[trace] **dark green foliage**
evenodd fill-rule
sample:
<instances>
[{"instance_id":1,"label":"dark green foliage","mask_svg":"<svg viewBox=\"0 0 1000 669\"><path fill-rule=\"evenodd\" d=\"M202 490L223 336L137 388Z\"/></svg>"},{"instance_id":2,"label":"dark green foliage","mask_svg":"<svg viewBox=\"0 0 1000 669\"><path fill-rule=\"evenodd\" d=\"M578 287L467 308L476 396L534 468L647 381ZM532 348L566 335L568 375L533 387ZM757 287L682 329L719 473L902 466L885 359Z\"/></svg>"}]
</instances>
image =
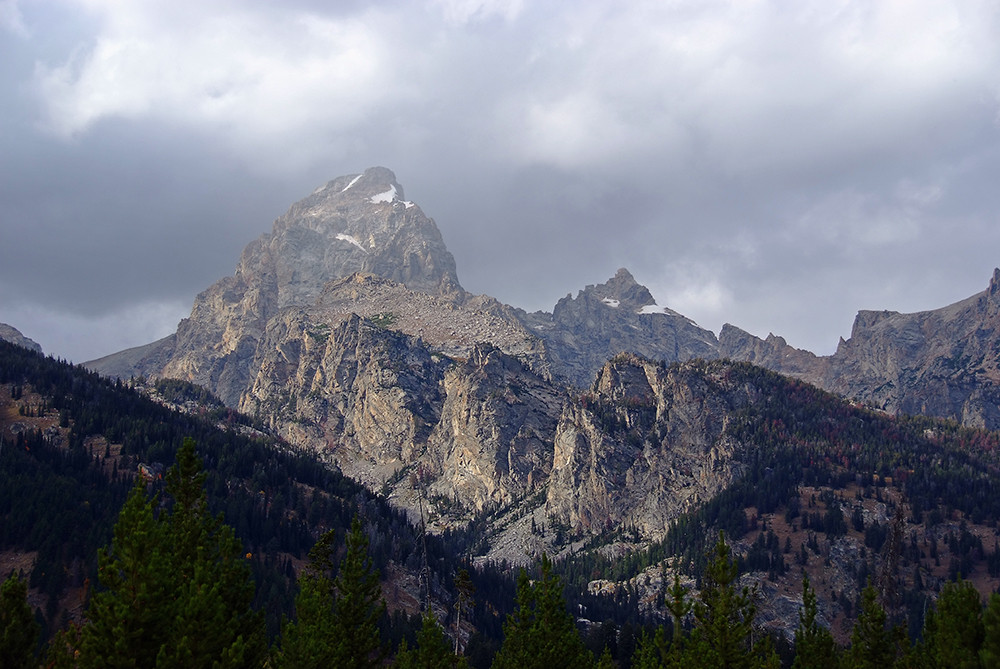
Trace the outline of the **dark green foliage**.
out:
<instances>
[{"instance_id":1,"label":"dark green foliage","mask_svg":"<svg viewBox=\"0 0 1000 669\"><path fill-rule=\"evenodd\" d=\"M329 530L323 534L310 551L309 560L299 579L299 592L295 601L297 619L293 622L286 622L282 631L281 647L276 660L276 666L291 669L316 669L333 665L335 657L335 646L333 610L334 604L334 587L332 575L335 531Z\"/></svg>"},{"instance_id":2,"label":"dark green foliage","mask_svg":"<svg viewBox=\"0 0 1000 669\"><path fill-rule=\"evenodd\" d=\"M335 657L335 666L368 667L379 666L384 654L379 635L378 623L385 611L385 605L382 599L378 572L374 567L368 553L369 541L363 530L360 519L356 516L352 522L351 530L346 539L346 553L334 582L336 597L334 607L333 633L337 643Z\"/></svg>"},{"instance_id":3,"label":"dark green foliage","mask_svg":"<svg viewBox=\"0 0 1000 669\"><path fill-rule=\"evenodd\" d=\"M926 666L938 669L977 669L980 665L979 655L985 638L985 629L983 621L983 608L979 594L969 581L947 582L939 594L934 610L928 613L924 628L922 650Z\"/></svg>"},{"instance_id":4,"label":"dark green foliage","mask_svg":"<svg viewBox=\"0 0 1000 669\"><path fill-rule=\"evenodd\" d=\"M984 639L980 651L980 658L984 669L1000 669L1000 594L993 593L990 597L983 615Z\"/></svg>"},{"instance_id":5,"label":"dark green foliage","mask_svg":"<svg viewBox=\"0 0 1000 669\"><path fill-rule=\"evenodd\" d=\"M492 664L495 669L539 669L582 668L594 666L594 658L586 648L576 630L573 617L567 612L560 579L552 573L552 563L544 554L540 566L540 578L533 583L529 579L526 571L522 569L518 579L517 608L504 625L504 640Z\"/></svg>"},{"instance_id":6,"label":"dark green foliage","mask_svg":"<svg viewBox=\"0 0 1000 669\"><path fill-rule=\"evenodd\" d=\"M203 483L205 476L195 452L193 440L185 440L167 477L167 491L173 502L171 510L155 516L156 498L147 499L143 481L139 477L120 515L110 550L100 552L100 590L92 597L81 634L79 662L81 667L240 667L261 665L265 651L263 618L251 610L254 588L249 566L231 529L209 513Z\"/></svg>"},{"instance_id":7,"label":"dark green foliage","mask_svg":"<svg viewBox=\"0 0 1000 669\"><path fill-rule=\"evenodd\" d=\"M38 665L34 655L39 634L39 626L27 602L27 584L20 575L12 573L0 586L0 669L21 669Z\"/></svg>"},{"instance_id":8,"label":"dark green foliage","mask_svg":"<svg viewBox=\"0 0 1000 669\"><path fill-rule=\"evenodd\" d=\"M876 589L870 584L863 589L861 596L861 608L851 636L851 644L844 657L843 666L847 669L885 669L892 666L897 657L897 648L906 633L900 628L888 628L887 623L887 614L878 601Z\"/></svg>"},{"instance_id":9,"label":"dark green foliage","mask_svg":"<svg viewBox=\"0 0 1000 669\"><path fill-rule=\"evenodd\" d=\"M807 576L803 576L803 608L800 612L799 623L795 633L795 655L793 669L835 669L838 665L838 659L836 645L831 633L817 621L818 607L816 593L811 587Z\"/></svg>"},{"instance_id":10,"label":"dark green foliage","mask_svg":"<svg viewBox=\"0 0 1000 669\"><path fill-rule=\"evenodd\" d=\"M209 511L204 485L206 475L196 454L193 440L186 439L177 455L176 464L166 474L166 491L174 502L166 523L171 593L175 600L170 623L171 641L159 654L158 665L179 667L252 666L262 662L266 649L262 616L251 610L254 594L254 584L245 552L230 527L224 524L221 516L213 516Z\"/></svg>"},{"instance_id":11,"label":"dark green foliage","mask_svg":"<svg viewBox=\"0 0 1000 669\"><path fill-rule=\"evenodd\" d=\"M148 499L141 479L137 479L115 527L115 535L109 550L102 549L99 556L100 590L93 595L86 613L86 622L81 633L79 662L81 667L155 667L157 654L168 641L169 624L172 616L167 595L170 582L166 535L154 516L155 499Z\"/></svg>"},{"instance_id":12,"label":"dark green foliage","mask_svg":"<svg viewBox=\"0 0 1000 669\"><path fill-rule=\"evenodd\" d=\"M644 636L633 658L633 665L644 669L719 668L759 668L780 666L779 659L768 638L754 644L753 627L756 610L754 602L757 593L746 588L738 588L736 581L738 570L723 536L721 532L705 571L701 591L697 600L690 603L676 573L668 595L667 607L673 619L673 638L668 641L665 628L658 628L654 636ZM683 622L689 612L693 613L695 627L688 633L684 633Z\"/></svg>"},{"instance_id":13,"label":"dark green foliage","mask_svg":"<svg viewBox=\"0 0 1000 669\"><path fill-rule=\"evenodd\" d=\"M729 548L721 532L714 551L714 556L705 570L700 595L693 608L696 623L686 655L697 666L727 668L776 666L778 662L777 656L767 642L753 644L753 623L756 612L756 591L737 587L738 567L731 557Z\"/></svg>"},{"instance_id":14,"label":"dark green foliage","mask_svg":"<svg viewBox=\"0 0 1000 669\"><path fill-rule=\"evenodd\" d=\"M452 653L449 643L445 636L444 631L430 612L426 612L422 617L422 623L416 639L416 648L412 649L407 648L405 639L392 666L402 669L450 669L467 666L464 659L458 657Z\"/></svg>"}]
</instances>

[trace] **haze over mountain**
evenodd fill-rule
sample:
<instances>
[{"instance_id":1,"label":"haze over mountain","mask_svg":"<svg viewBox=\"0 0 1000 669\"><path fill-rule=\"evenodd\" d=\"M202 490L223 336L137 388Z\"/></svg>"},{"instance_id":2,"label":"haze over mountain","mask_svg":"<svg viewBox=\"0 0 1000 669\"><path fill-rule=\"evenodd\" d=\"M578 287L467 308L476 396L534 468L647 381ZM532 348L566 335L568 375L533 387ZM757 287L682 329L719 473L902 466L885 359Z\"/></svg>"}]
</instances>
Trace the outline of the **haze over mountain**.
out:
<instances>
[{"instance_id":1,"label":"haze over mountain","mask_svg":"<svg viewBox=\"0 0 1000 669\"><path fill-rule=\"evenodd\" d=\"M786 554L824 579L824 605L830 616L850 619L864 577L876 569L921 600L953 572L964 573L987 560L981 544L1000 515L996 498L997 434L971 428L996 424L1000 269L985 292L936 311L914 314L860 312L851 338L826 358L793 349L776 335L761 340L729 324L719 337L656 300L626 269L559 301L551 312L528 313L461 288L453 260L433 220L411 201L388 168L373 168L326 182L277 219L271 231L247 245L234 272L198 294L190 315L170 337L88 363L105 375L177 378L202 385L288 447L318 455L322 462L360 483L433 533L461 533L475 561L523 564L544 553L558 557L587 578L580 588L615 591L627 581L651 612L663 587L662 561L668 554L691 562L715 528L728 532L755 578L772 589L765 596L769 627L789 636L787 596L799 582L787 575ZM52 441L76 426L70 413L54 415L14 363L5 365L7 416L40 414ZM947 534L951 563L943 565L916 545L918 535L936 542ZM1000 546L977 585L987 591L1000 583ZM955 418L972 427L904 415L912 411ZM881 550L890 532L889 546L907 544L905 560ZM69 393L83 410L86 398ZM608 569L620 580L603 582Z\"/></svg>"},{"instance_id":2,"label":"haze over mountain","mask_svg":"<svg viewBox=\"0 0 1000 669\"><path fill-rule=\"evenodd\" d=\"M127 377L134 374L175 376L206 386L232 406L241 406L255 385L260 366L292 326L320 338L340 320L353 313L415 337L441 354L467 357L476 344L489 342L507 353L520 356L536 371L586 388L607 359L623 351L666 362L724 357L750 361L890 412L922 413L993 429L1000 426L996 342L1000 328L996 274L985 293L935 311L912 314L859 312L850 340L842 341L834 355L822 357L792 348L774 334L763 341L727 323L718 336L671 309L656 304L650 292L622 268L604 284L590 286L557 302L552 312L525 313L485 296L471 296L461 287L454 262L433 220L405 197L391 170L373 167L360 174L342 176L316 189L275 221L273 231L246 246L234 275L224 278L198 296L190 316L167 339L88 363L102 373Z\"/></svg>"}]
</instances>

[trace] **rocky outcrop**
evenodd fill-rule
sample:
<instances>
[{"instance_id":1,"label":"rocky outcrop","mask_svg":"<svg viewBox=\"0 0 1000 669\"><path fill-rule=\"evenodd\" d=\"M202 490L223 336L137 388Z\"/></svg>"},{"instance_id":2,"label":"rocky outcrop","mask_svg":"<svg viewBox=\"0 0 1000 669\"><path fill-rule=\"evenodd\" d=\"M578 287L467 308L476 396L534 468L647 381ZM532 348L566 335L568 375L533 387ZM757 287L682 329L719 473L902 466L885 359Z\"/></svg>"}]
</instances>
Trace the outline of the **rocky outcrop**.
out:
<instances>
[{"instance_id":1,"label":"rocky outcrop","mask_svg":"<svg viewBox=\"0 0 1000 669\"><path fill-rule=\"evenodd\" d=\"M467 359L457 360L431 351L417 339L351 314L334 325L313 322L305 312L289 313L271 323L254 366L260 371L239 407L247 413L267 417L275 429L295 445L320 452L349 475L373 488L390 491L401 505L416 511L424 496L438 499L460 516L521 499L546 481L550 470L555 427L567 395L520 360L487 343L474 346Z\"/></svg>"},{"instance_id":2,"label":"rocky outcrop","mask_svg":"<svg viewBox=\"0 0 1000 669\"><path fill-rule=\"evenodd\" d=\"M621 355L608 362L599 373L591 391L564 411L556 433L552 478L548 490L547 509L572 525L596 532L622 526L634 527L647 537L660 537L675 518L698 502L706 500L727 486L740 471L739 456L742 447L727 436L726 427L731 412L750 401L746 389L724 390L720 384L722 366L711 372L700 362L668 367L632 355Z\"/></svg>"},{"instance_id":3,"label":"rocky outcrop","mask_svg":"<svg viewBox=\"0 0 1000 669\"><path fill-rule=\"evenodd\" d=\"M597 372L610 357L623 352L635 353L651 359L672 362L692 359L718 357L716 337L712 332L701 328L689 319L665 307L658 306L647 288L638 284L626 269L619 269L615 276L603 284L588 286L574 298L570 294L558 301L551 315L541 311L530 314L521 312L521 318L545 343L553 371L578 387L588 387Z\"/></svg>"},{"instance_id":4,"label":"rocky outcrop","mask_svg":"<svg viewBox=\"0 0 1000 669\"><path fill-rule=\"evenodd\" d=\"M13 327L4 323L0 323L0 339L42 354L42 348L38 343L24 336L20 331Z\"/></svg>"},{"instance_id":5,"label":"rocky outcrop","mask_svg":"<svg viewBox=\"0 0 1000 669\"><path fill-rule=\"evenodd\" d=\"M782 339L771 336L763 340L726 325L720 336L720 354L730 358L750 361L786 375L797 377L827 390L891 413L919 414L956 420L968 426L1000 429L1000 272L998 268L985 292L940 309L909 314L887 311L861 311L856 317L850 339L841 341L833 356L820 357L790 347Z\"/></svg>"},{"instance_id":6,"label":"rocky outcrop","mask_svg":"<svg viewBox=\"0 0 1000 669\"><path fill-rule=\"evenodd\" d=\"M120 376L135 374L159 375L185 379L207 387L235 407L257 373L250 366L271 320L286 309L312 306L322 294L328 282L360 272L378 275L418 292L460 304L468 297L457 281L454 258L446 248L435 224L414 204L404 200L403 190L390 170L375 167L359 175L341 176L316 190L275 221L272 231L246 246L233 276L225 277L196 297L190 317L182 320L171 339L90 362L87 366L105 374Z\"/></svg>"},{"instance_id":7,"label":"rocky outcrop","mask_svg":"<svg viewBox=\"0 0 1000 669\"><path fill-rule=\"evenodd\" d=\"M414 291L401 284L373 275L358 273L329 282L311 311L317 319L331 319L353 313L418 338L432 350L449 356L467 357L475 345L482 342L489 342L506 352L529 361L533 369L547 373L548 365L543 342L521 323L513 309L488 296L467 296L460 304L449 298Z\"/></svg>"}]
</instances>

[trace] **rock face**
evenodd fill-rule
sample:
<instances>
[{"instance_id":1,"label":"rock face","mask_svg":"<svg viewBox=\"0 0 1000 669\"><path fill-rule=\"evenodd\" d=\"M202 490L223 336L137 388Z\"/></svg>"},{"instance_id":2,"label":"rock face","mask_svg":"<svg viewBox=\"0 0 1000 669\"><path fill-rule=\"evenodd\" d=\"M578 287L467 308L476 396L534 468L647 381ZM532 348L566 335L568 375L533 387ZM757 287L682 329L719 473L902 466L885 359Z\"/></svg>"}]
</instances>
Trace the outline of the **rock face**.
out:
<instances>
[{"instance_id":1,"label":"rock face","mask_svg":"<svg viewBox=\"0 0 1000 669\"><path fill-rule=\"evenodd\" d=\"M414 337L384 328L352 314L331 327L290 311L284 318L272 320L254 367L260 370L239 408L249 413L268 417L274 427L295 445L319 450L349 475L371 487L390 490L403 505L415 509L421 495L456 502L458 515L513 502L543 483L551 470L552 442L566 394L518 359L489 344L476 344L464 361L431 352Z\"/></svg>"},{"instance_id":2,"label":"rock face","mask_svg":"<svg viewBox=\"0 0 1000 669\"><path fill-rule=\"evenodd\" d=\"M734 412L758 400L759 390L732 384L723 358L749 361L891 411L920 412L1000 428L1000 395L997 391L1000 337L1000 270L985 293L940 310L918 314L861 312L850 339L828 358L791 348L778 336L761 340L728 324L718 336L655 302L624 268L610 280L560 300L551 313L528 313L464 291L434 222L403 197L403 190L389 170L373 168L333 180L290 208L267 233L246 247L233 276L220 280L197 297L191 313L168 338L88 364L105 374L170 376L202 384L230 405L264 420L296 446L315 451L354 478L389 495L398 506L427 517L433 528L463 523L478 515L491 519L491 556L519 561L547 546L534 532L537 522L591 536L611 527L632 527L645 540L659 538L676 515L725 488L741 470L742 447L725 429Z\"/></svg>"},{"instance_id":3,"label":"rock face","mask_svg":"<svg viewBox=\"0 0 1000 669\"><path fill-rule=\"evenodd\" d=\"M887 311L861 311L856 318L850 339L841 342L833 356L820 357L790 347L780 338L771 336L763 340L727 325L720 335L720 353L724 356L753 362L783 374L797 377L827 390L891 413L921 414L955 420L972 427L1000 428L1000 272L998 268L985 292L940 309L910 314Z\"/></svg>"},{"instance_id":4,"label":"rock face","mask_svg":"<svg viewBox=\"0 0 1000 669\"><path fill-rule=\"evenodd\" d=\"M196 297L190 317L181 322L175 335L153 345L88 363L96 371L121 375L125 368L134 373L182 378L210 388L232 407L239 404L241 394L250 386L254 373L249 367L270 320L285 309L313 305L328 282L360 271L380 275L417 292L438 296L460 305L467 296L458 283L454 259L445 247L435 224L416 206L403 199L403 190L390 170L375 167L359 175L342 176L319 188L275 221L272 231L246 246L233 276L224 278Z\"/></svg>"},{"instance_id":5,"label":"rock face","mask_svg":"<svg viewBox=\"0 0 1000 669\"><path fill-rule=\"evenodd\" d=\"M604 364L591 391L564 411L556 432L553 470L547 496L547 509L573 526L595 532L622 526L634 527L647 537L662 537L671 521L698 501L705 501L727 486L740 471L739 456L742 447L725 436L729 414L750 401L748 390L721 386L723 364L709 370L702 361L669 367L631 355L621 355Z\"/></svg>"},{"instance_id":6,"label":"rock face","mask_svg":"<svg viewBox=\"0 0 1000 669\"><path fill-rule=\"evenodd\" d=\"M700 358L718 358L716 336L711 332L701 328L689 319L665 307L658 306L647 288L638 284L626 269L619 269L615 276L603 284L587 287L574 298L569 294L556 304L552 314L537 312L531 314L521 313L522 319L545 343L554 371L578 387L587 387L606 360L619 353L630 352L652 359L672 362Z\"/></svg>"},{"instance_id":7,"label":"rock face","mask_svg":"<svg viewBox=\"0 0 1000 669\"><path fill-rule=\"evenodd\" d=\"M730 483L739 470L740 446L724 434L730 412L751 400L746 389L721 389L722 362L709 373L701 361L674 368L626 354L606 363L589 393L576 398L522 361L490 344L477 344L464 361L431 352L418 339L351 314L332 326L312 321L305 312L287 312L283 318L272 320L254 366L259 372L240 407L245 412L268 417L273 427L294 444L317 450L353 478L382 491L412 513L427 512L433 528L466 521L479 514L535 498L542 514L580 533L595 534L627 523L648 538L660 538L674 518L699 500L706 500ZM515 553L493 556L523 561L526 555ZM494 542L505 541L502 528Z\"/></svg>"},{"instance_id":8,"label":"rock face","mask_svg":"<svg viewBox=\"0 0 1000 669\"><path fill-rule=\"evenodd\" d=\"M19 346L41 353L42 349L38 343L24 336L20 331L13 327L4 323L0 323L0 339L4 340Z\"/></svg>"}]
</instances>

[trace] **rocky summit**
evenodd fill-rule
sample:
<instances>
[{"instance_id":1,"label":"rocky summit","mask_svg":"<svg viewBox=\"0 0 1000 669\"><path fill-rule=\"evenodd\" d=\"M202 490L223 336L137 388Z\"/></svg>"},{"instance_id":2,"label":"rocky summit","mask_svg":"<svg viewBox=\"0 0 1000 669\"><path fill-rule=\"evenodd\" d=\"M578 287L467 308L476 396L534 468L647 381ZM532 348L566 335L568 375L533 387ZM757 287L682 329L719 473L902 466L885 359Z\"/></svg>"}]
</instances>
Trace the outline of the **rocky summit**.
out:
<instances>
[{"instance_id":1,"label":"rocky summit","mask_svg":"<svg viewBox=\"0 0 1000 669\"><path fill-rule=\"evenodd\" d=\"M595 535L615 527L631 527L644 542L661 537L675 517L727 487L742 470L743 443L728 428L735 411L763 400L762 389L729 384L728 367L704 367L706 359L752 362L890 413L925 413L992 428L1000 427L1000 394L997 389L1000 342L1000 270L986 292L940 310L918 314L860 312L850 339L828 358L791 348L780 336L761 339L728 324L718 336L657 302L626 270L559 301L550 312L531 313L465 291L435 223L405 197L391 170L373 168L334 179L291 207L267 233L245 247L235 271L197 296L191 313L168 338L87 364L106 375L180 378L205 386L230 406L260 418L294 445L319 453L331 464L440 529L487 516L492 528L485 554L516 561L554 547L552 532L531 531L554 523L574 536Z\"/></svg>"},{"instance_id":2,"label":"rocky summit","mask_svg":"<svg viewBox=\"0 0 1000 669\"><path fill-rule=\"evenodd\" d=\"M681 361L696 358L718 358L716 336L682 315L665 307L658 306L647 288L637 283L625 268L618 270L615 276L603 284L588 286L575 297L568 295L556 304L552 313L538 312L530 314L520 312L521 319L544 341L553 367L562 376L578 387L585 387L591 384L596 373L610 357L623 352L635 353L654 360Z\"/></svg>"},{"instance_id":3,"label":"rocky summit","mask_svg":"<svg viewBox=\"0 0 1000 669\"><path fill-rule=\"evenodd\" d=\"M862 311L857 314L849 340L841 340L834 355L821 357L791 347L780 337L770 336L764 341L727 324L720 334L720 355L750 361L783 374L796 377L835 393L891 414L920 414L954 420L970 427L1000 429L1000 272L998 268L984 292L940 309L908 314L890 311Z\"/></svg>"},{"instance_id":4,"label":"rocky summit","mask_svg":"<svg viewBox=\"0 0 1000 669\"><path fill-rule=\"evenodd\" d=\"M0 323L0 339L40 353L42 352L41 346L36 342L26 337L17 329L5 323Z\"/></svg>"}]
</instances>

